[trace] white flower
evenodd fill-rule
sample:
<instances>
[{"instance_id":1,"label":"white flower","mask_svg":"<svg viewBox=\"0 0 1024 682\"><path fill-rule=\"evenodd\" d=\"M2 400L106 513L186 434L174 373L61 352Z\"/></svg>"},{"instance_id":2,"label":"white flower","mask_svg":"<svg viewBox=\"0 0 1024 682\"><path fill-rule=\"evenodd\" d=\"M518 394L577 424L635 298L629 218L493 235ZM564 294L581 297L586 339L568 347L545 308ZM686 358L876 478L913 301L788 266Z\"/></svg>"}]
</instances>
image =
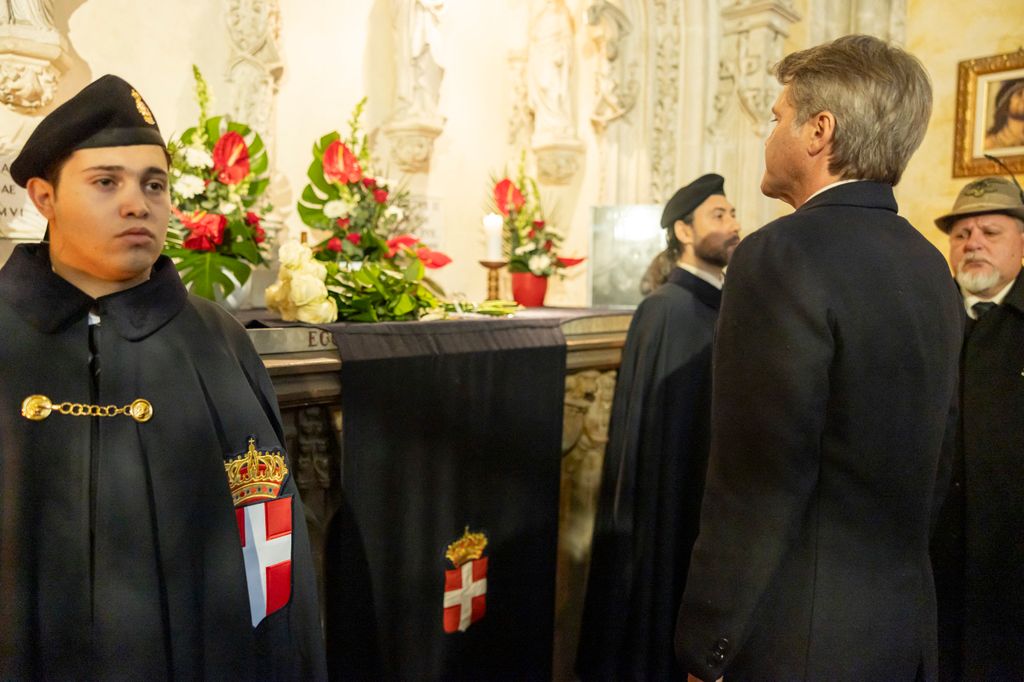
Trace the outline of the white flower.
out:
<instances>
[{"instance_id":1,"label":"white flower","mask_svg":"<svg viewBox=\"0 0 1024 682\"><path fill-rule=\"evenodd\" d=\"M203 180L196 175L186 174L174 180L173 184L173 188L176 193L183 198L190 199L204 192L205 190L205 184Z\"/></svg>"},{"instance_id":2,"label":"white flower","mask_svg":"<svg viewBox=\"0 0 1024 682\"><path fill-rule=\"evenodd\" d=\"M299 321L311 324L321 324L337 321L337 306L333 298L327 297L326 299L312 302L297 308L296 313L296 317Z\"/></svg>"},{"instance_id":3,"label":"white flower","mask_svg":"<svg viewBox=\"0 0 1024 682\"><path fill-rule=\"evenodd\" d=\"M313 302L321 300L329 295L324 281L303 273L294 273L290 283L290 299L295 305L300 307Z\"/></svg>"},{"instance_id":4,"label":"white flower","mask_svg":"<svg viewBox=\"0 0 1024 682\"><path fill-rule=\"evenodd\" d=\"M184 149L184 157L187 164L192 167L197 168L212 168L214 164L211 154L207 150L191 146Z\"/></svg>"},{"instance_id":5,"label":"white flower","mask_svg":"<svg viewBox=\"0 0 1024 682\"><path fill-rule=\"evenodd\" d=\"M281 246L279 250L279 259L282 265L289 268L297 269L304 263L312 259L312 252L309 247L297 241L289 241Z\"/></svg>"},{"instance_id":6,"label":"white flower","mask_svg":"<svg viewBox=\"0 0 1024 682\"><path fill-rule=\"evenodd\" d=\"M534 244L529 243L518 246L514 251L514 255L523 255L530 252L534 250L535 248Z\"/></svg>"},{"instance_id":7,"label":"white flower","mask_svg":"<svg viewBox=\"0 0 1024 682\"><path fill-rule=\"evenodd\" d=\"M343 218L348 217L353 207L353 205L342 200L333 200L326 203L323 208L323 212L325 216L331 219Z\"/></svg>"},{"instance_id":8,"label":"white flower","mask_svg":"<svg viewBox=\"0 0 1024 682\"><path fill-rule=\"evenodd\" d=\"M321 281L325 281L327 273L326 267L320 262L314 259L303 262L299 267L294 269L293 276L304 275Z\"/></svg>"},{"instance_id":9,"label":"white flower","mask_svg":"<svg viewBox=\"0 0 1024 682\"><path fill-rule=\"evenodd\" d=\"M530 257L528 263L528 267L531 272L536 275L544 275L552 265L552 259L548 254L542 253Z\"/></svg>"},{"instance_id":10,"label":"white flower","mask_svg":"<svg viewBox=\"0 0 1024 682\"><path fill-rule=\"evenodd\" d=\"M238 208L236 204L228 202L222 202L219 207L219 212L223 215L228 215L235 212Z\"/></svg>"},{"instance_id":11,"label":"white flower","mask_svg":"<svg viewBox=\"0 0 1024 682\"><path fill-rule=\"evenodd\" d=\"M268 287L265 292L265 301L268 308L275 310L280 314L283 320L290 321L296 320L296 307L289 298L290 287L287 281L282 276L282 279ZM282 275L288 270L284 269L281 270Z\"/></svg>"},{"instance_id":12,"label":"white flower","mask_svg":"<svg viewBox=\"0 0 1024 682\"><path fill-rule=\"evenodd\" d=\"M405 214L404 210L400 207L392 203L385 211L385 217L394 218L396 222L400 221L404 218Z\"/></svg>"}]
</instances>

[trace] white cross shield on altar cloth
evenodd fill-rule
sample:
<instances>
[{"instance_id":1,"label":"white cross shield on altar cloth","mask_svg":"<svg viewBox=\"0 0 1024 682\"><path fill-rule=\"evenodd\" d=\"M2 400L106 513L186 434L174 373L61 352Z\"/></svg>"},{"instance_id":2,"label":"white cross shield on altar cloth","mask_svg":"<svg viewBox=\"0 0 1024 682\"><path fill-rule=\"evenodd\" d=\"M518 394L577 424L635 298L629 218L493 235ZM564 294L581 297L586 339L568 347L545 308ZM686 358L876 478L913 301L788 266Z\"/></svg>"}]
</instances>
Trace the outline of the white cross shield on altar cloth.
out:
<instances>
[{"instance_id":1,"label":"white cross shield on altar cloth","mask_svg":"<svg viewBox=\"0 0 1024 682\"><path fill-rule=\"evenodd\" d=\"M467 630L470 624L481 619L485 615L487 582L486 578L488 558L483 557L479 559L467 561L457 568L445 571L445 584L443 622L445 633Z\"/></svg>"},{"instance_id":2,"label":"white cross shield on altar cloth","mask_svg":"<svg viewBox=\"0 0 1024 682\"><path fill-rule=\"evenodd\" d=\"M242 547L251 612L252 624L254 628L266 617L286 605L290 599L291 587L292 497L284 497L238 508L236 514Z\"/></svg>"}]
</instances>

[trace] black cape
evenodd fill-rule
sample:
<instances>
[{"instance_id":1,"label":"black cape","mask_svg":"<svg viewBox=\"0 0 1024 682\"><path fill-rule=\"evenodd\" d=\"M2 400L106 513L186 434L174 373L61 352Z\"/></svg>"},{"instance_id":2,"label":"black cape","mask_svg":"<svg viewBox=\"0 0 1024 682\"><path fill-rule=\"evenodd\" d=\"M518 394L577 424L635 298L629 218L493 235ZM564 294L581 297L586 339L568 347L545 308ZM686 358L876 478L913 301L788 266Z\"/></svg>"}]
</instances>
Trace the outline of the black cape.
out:
<instances>
[{"instance_id":1,"label":"black cape","mask_svg":"<svg viewBox=\"0 0 1024 682\"><path fill-rule=\"evenodd\" d=\"M219 306L187 294L170 260L160 257L148 282L95 301L52 272L46 245L20 245L0 273L0 368L0 621L0 679L304 679L325 677L324 653L304 513L292 476L288 474L279 495L292 497L291 600L253 628L239 530L223 463L245 452L251 437L260 451L283 450L284 440L272 385L244 330ZM42 421L30 421L19 414L23 399L41 393L56 401L122 406L142 397L153 405L153 419L141 424L125 416L102 418L54 414ZM89 308L101 316L92 343L99 362L98 374L90 369Z\"/></svg>"},{"instance_id":2,"label":"black cape","mask_svg":"<svg viewBox=\"0 0 1024 682\"><path fill-rule=\"evenodd\" d=\"M635 314L628 333L617 380L603 471L576 670L584 680L655 680L677 678L681 673L672 651L676 617L697 530L708 450L711 350L721 291L681 268L673 268L666 283L642 301Z\"/></svg>"}]
</instances>

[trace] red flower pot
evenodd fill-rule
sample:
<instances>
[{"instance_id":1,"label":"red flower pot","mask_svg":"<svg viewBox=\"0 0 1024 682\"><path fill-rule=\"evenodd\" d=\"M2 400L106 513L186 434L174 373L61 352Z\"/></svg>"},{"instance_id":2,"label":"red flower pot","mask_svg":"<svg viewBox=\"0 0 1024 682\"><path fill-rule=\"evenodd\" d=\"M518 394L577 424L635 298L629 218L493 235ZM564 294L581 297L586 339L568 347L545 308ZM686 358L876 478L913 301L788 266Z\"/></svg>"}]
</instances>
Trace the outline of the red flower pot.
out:
<instances>
[{"instance_id":1,"label":"red flower pot","mask_svg":"<svg viewBox=\"0 0 1024 682\"><path fill-rule=\"evenodd\" d=\"M549 278L528 273L511 273L513 299L518 303L527 307L538 307L543 306Z\"/></svg>"}]
</instances>

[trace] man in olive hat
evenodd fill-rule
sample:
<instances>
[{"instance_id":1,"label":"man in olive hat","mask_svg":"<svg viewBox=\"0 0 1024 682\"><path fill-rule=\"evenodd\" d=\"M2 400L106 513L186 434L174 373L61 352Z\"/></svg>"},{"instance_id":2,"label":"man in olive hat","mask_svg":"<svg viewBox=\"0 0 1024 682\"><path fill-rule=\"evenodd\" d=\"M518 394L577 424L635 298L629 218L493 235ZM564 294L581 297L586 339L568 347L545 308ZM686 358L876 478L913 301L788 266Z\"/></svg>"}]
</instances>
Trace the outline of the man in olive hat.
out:
<instances>
[{"instance_id":1,"label":"man in olive hat","mask_svg":"<svg viewBox=\"0 0 1024 682\"><path fill-rule=\"evenodd\" d=\"M969 319L960 360L961 412L952 481L933 540L932 551L939 607L940 671L945 679L1024 679L1024 515L1021 493L1024 488L1024 377L1024 278L1021 274L1024 251L1024 199L1018 186L1004 178L986 177L967 184L959 193L951 212L937 219L936 224L949 235L949 256Z\"/></svg>"},{"instance_id":2,"label":"man in olive hat","mask_svg":"<svg viewBox=\"0 0 1024 682\"><path fill-rule=\"evenodd\" d=\"M0 273L0 367L0 652L0 679L314 679L326 677L315 582L301 502L291 473L272 385L242 327L215 304L189 295L162 249L170 211L167 151L152 113L137 91L118 77L103 76L41 120L10 169L49 224L49 242L18 246Z\"/></svg>"},{"instance_id":3,"label":"man in olive hat","mask_svg":"<svg viewBox=\"0 0 1024 682\"><path fill-rule=\"evenodd\" d=\"M666 282L643 300L635 312L626 340L616 385L598 507L577 669L582 680L614 680L677 679L681 673L672 648L677 606L683 590L691 548L696 536L708 449L711 349L723 281L723 271L740 239L734 206L724 196L724 178L708 173L681 189L667 202L662 217L673 265Z\"/></svg>"}]
</instances>

